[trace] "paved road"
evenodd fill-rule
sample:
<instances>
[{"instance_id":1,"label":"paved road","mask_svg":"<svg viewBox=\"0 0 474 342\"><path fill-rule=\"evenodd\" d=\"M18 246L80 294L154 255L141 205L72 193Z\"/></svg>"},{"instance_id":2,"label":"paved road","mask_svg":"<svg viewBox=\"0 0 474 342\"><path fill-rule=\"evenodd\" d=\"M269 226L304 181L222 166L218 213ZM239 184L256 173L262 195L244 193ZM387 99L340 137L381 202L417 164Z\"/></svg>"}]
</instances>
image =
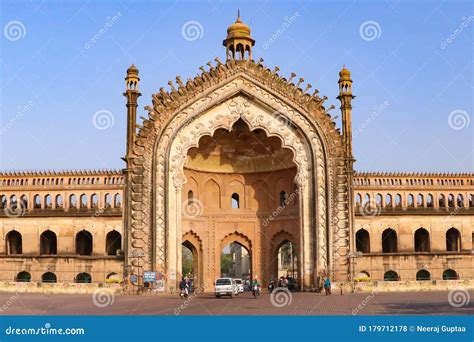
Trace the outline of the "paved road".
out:
<instances>
[{"instance_id":1,"label":"paved road","mask_svg":"<svg viewBox=\"0 0 474 342\"><path fill-rule=\"evenodd\" d=\"M95 297L95 302L92 295L60 295L0 293L0 315L350 315L354 314L365 315L474 315L474 290L469 293L463 292L464 303L469 295L470 301L465 305L458 308L451 306L448 300L448 292L378 293L374 294L364 293L325 296L320 294L310 293L291 293L291 299L283 294L278 298L273 296L273 304L269 294L264 294L255 300L250 293L244 293L233 299L227 298L216 299L212 294L202 293L196 296L192 295L186 301L174 296L109 296L107 292Z\"/></svg>"}]
</instances>

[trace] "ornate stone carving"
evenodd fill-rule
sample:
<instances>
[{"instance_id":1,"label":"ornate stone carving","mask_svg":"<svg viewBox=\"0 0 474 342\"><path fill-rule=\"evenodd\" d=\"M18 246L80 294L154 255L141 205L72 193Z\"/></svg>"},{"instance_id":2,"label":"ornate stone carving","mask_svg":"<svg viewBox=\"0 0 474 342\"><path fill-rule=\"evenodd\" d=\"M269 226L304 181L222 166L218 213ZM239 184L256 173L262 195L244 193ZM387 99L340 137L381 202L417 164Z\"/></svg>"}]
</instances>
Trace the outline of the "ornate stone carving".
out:
<instances>
[{"instance_id":1,"label":"ornate stone carving","mask_svg":"<svg viewBox=\"0 0 474 342\"><path fill-rule=\"evenodd\" d=\"M317 210L315 231L318 267L328 267L328 242L325 237L327 228L331 239L339 239L337 229L348 229L346 220L336 220L340 210L333 205L345 182L344 168L337 168L337 161L343 157L343 142L340 134L322 106L323 100L316 95L308 95L259 63L230 61L225 64L220 63L210 70L178 87L170 93L163 91L153 96L153 107L148 107L149 119L145 121L137 136L133 150L135 165L128 176L131 188L129 201L132 205L131 231L144 230L149 238L145 251L154 248L154 257L152 261L150 252L146 260L159 269L166 269L166 238L168 229L172 226L167 215L169 185L173 186L173 193L177 193L186 180L182 171L188 149L197 145L200 137L212 134L218 128L229 129L240 117L253 129L262 129L269 135L278 136L286 147L293 151L294 161L298 168L296 180L299 186L316 196L315 206L312 210ZM206 120L200 121L211 108L215 113ZM258 116L247 108L257 108ZM137 239L131 236L132 241Z\"/></svg>"}]
</instances>

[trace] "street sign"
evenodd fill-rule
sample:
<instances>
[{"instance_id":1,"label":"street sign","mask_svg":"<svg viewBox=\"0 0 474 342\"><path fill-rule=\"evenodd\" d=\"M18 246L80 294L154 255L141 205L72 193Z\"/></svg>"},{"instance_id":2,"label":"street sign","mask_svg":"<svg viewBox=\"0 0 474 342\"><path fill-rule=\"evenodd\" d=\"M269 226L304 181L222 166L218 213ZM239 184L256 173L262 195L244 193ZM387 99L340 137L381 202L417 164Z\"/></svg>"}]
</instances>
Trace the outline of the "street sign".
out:
<instances>
[{"instance_id":1,"label":"street sign","mask_svg":"<svg viewBox=\"0 0 474 342\"><path fill-rule=\"evenodd\" d=\"M144 282L148 282L152 283L156 282L156 272L146 271L144 273Z\"/></svg>"}]
</instances>

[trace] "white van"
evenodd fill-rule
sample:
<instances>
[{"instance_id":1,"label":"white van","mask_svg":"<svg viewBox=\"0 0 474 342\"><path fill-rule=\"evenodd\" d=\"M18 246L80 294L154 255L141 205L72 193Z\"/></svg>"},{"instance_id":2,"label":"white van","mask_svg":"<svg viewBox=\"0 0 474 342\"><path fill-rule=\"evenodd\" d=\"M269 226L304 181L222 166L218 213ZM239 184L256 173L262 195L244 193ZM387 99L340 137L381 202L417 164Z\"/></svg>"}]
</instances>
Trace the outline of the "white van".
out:
<instances>
[{"instance_id":1,"label":"white van","mask_svg":"<svg viewBox=\"0 0 474 342\"><path fill-rule=\"evenodd\" d=\"M216 280L215 285L215 297L217 298L221 298L219 297L227 295L233 298L235 296L238 290L237 287L235 280L231 278L220 278Z\"/></svg>"}]
</instances>

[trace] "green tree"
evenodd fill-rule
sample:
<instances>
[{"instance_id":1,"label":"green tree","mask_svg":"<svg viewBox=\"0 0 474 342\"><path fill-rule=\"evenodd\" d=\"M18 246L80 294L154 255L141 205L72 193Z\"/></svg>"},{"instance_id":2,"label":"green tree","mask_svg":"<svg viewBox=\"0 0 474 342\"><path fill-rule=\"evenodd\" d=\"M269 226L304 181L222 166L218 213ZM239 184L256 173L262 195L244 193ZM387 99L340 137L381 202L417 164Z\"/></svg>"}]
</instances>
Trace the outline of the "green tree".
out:
<instances>
[{"instance_id":1,"label":"green tree","mask_svg":"<svg viewBox=\"0 0 474 342\"><path fill-rule=\"evenodd\" d=\"M228 274L232 267L233 263L233 261L232 254L222 252L221 255L221 274Z\"/></svg>"},{"instance_id":2,"label":"green tree","mask_svg":"<svg viewBox=\"0 0 474 342\"><path fill-rule=\"evenodd\" d=\"M184 246L182 246L182 274L185 276L189 274L193 274L193 268L194 264L193 259L193 255L190 249Z\"/></svg>"}]
</instances>

